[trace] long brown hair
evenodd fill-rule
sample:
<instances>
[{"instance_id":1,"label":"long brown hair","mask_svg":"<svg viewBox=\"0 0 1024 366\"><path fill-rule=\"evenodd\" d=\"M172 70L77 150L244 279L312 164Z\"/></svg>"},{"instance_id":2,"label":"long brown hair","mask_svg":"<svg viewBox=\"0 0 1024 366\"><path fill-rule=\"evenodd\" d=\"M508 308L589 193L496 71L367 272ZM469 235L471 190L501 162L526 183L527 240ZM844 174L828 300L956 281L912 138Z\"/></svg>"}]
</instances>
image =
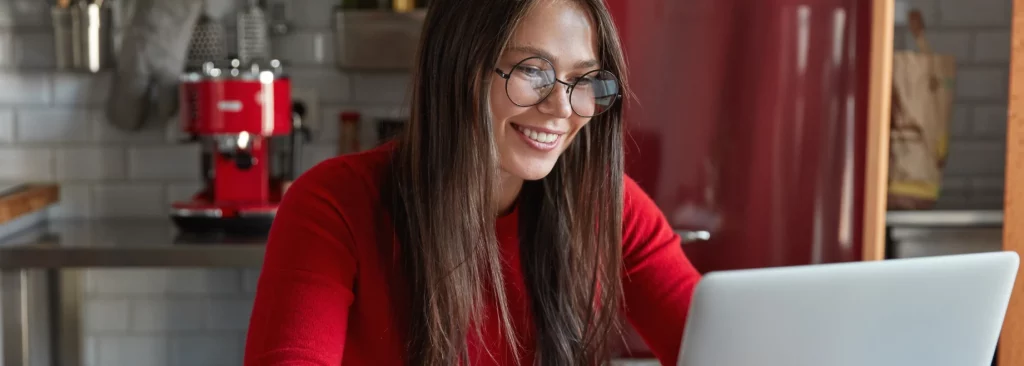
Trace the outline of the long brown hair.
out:
<instances>
[{"instance_id":1,"label":"long brown hair","mask_svg":"<svg viewBox=\"0 0 1024 366\"><path fill-rule=\"evenodd\" d=\"M466 337L480 337L481 306L488 300L495 302L506 342L519 346L509 317L499 246L494 233L497 209L494 194L499 188L499 168L490 115L488 92L495 64L519 23L538 0L431 0L414 71L410 122L398 141L391 173L391 210L399 242L400 253L410 289L408 342L410 365L449 365L468 362ZM580 131L546 178L525 183L519 197L519 232L521 256L537 337L536 362L543 365L594 365L609 356L608 338L617 329L622 293L621 277L622 153L622 102L592 120ZM617 74L625 85L625 67L618 36L602 0L571 0L590 13L599 38L597 53L605 69Z\"/></svg>"}]
</instances>

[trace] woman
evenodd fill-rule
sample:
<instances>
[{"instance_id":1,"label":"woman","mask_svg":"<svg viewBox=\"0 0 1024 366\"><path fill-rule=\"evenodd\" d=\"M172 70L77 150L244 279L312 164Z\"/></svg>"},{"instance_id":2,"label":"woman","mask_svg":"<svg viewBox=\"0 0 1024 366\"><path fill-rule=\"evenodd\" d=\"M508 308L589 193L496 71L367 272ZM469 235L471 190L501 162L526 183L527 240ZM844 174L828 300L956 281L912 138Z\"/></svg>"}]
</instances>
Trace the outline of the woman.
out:
<instances>
[{"instance_id":1,"label":"woman","mask_svg":"<svg viewBox=\"0 0 1024 366\"><path fill-rule=\"evenodd\" d=\"M607 359L625 315L663 363L675 364L690 297L699 276L683 254L678 239L658 209L633 181L623 176L621 79L626 68L614 26L601 0L431 0L415 71L410 122L400 140L367 152L335 158L312 168L293 184L281 205L269 238L246 347L246 365L593 365Z\"/></svg>"}]
</instances>

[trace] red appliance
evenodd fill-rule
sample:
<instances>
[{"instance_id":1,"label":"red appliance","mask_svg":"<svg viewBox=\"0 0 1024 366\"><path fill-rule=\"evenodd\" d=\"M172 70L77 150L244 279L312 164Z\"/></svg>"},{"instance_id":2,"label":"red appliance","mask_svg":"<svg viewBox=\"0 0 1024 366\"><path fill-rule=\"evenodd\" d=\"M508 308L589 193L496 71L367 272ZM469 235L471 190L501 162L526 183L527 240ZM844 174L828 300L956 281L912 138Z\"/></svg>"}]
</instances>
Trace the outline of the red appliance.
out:
<instances>
[{"instance_id":1,"label":"red appliance","mask_svg":"<svg viewBox=\"0 0 1024 366\"><path fill-rule=\"evenodd\" d=\"M626 103L626 171L649 193L684 239L684 250L700 272L719 270L861 260L862 248L863 186L872 1L849 0L606 0L618 27L629 65L628 82L637 99ZM627 352L642 357L650 354L635 336L629 343Z\"/></svg>"},{"instance_id":2,"label":"red appliance","mask_svg":"<svg viewBox=\"0 0 1024 366\"><path fill-rule=\"evenodd\" d=\"M281 72L280 63L273 60L267 68L255 63L242 69L236 59L227 67L221 68L210 62L206 63L201 71L185 73L180 86L180 120L182 129L203 146L202 159L204 186L190 201L172 203L172 220L186 232L202 231L263 232L269 229L285 186L295 176L297 140L293 138L302 128L292 125L300 121L293 110L290 79ZM284 161L279 156L277 147L287 148Z\"/></svg>"}]
</instances>

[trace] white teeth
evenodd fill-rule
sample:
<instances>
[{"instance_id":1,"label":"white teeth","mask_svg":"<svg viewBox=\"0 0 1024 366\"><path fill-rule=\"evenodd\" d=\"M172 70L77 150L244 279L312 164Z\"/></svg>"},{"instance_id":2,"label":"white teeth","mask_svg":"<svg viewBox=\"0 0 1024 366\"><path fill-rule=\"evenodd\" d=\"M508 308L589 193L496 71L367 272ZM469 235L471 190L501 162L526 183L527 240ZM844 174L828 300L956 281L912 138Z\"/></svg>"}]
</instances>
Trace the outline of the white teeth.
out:
<instances>
[{"instance_id":1,"label":"white teeth","mask_svg":"<svg viewBox=\"0 0 1024 366\"><path fill-rule=\"evenodd\" d=\"M519 130L526 136L535 141L543 143L550 143L555 141L560 135L534 131L524 127L519 127Z\"/></svg>"}]
</instances>

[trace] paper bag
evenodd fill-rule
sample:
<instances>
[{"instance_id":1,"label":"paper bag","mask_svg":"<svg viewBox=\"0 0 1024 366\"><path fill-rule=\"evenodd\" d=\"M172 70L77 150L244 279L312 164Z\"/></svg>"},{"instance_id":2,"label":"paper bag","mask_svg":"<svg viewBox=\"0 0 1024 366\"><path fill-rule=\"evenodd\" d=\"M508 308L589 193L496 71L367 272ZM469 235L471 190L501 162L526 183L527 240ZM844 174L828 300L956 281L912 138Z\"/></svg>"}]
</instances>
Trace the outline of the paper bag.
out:
<instances>
[{"instance_id":1,"label":"paper bag","mask_svg":"<svg viewBox=\"0 0 1024 366\"><path fill-rule=\"evenodd\" d=\"M927 209L933 207L939 196L943 170L948 153L948 132L953 100L956 65L954 57L932 53L923 36L923 22L912 12L910 19L919 50L894 52L891 118L890 123L890 142L888 196L888 209Z\"/></svg>"}]
</instances>

